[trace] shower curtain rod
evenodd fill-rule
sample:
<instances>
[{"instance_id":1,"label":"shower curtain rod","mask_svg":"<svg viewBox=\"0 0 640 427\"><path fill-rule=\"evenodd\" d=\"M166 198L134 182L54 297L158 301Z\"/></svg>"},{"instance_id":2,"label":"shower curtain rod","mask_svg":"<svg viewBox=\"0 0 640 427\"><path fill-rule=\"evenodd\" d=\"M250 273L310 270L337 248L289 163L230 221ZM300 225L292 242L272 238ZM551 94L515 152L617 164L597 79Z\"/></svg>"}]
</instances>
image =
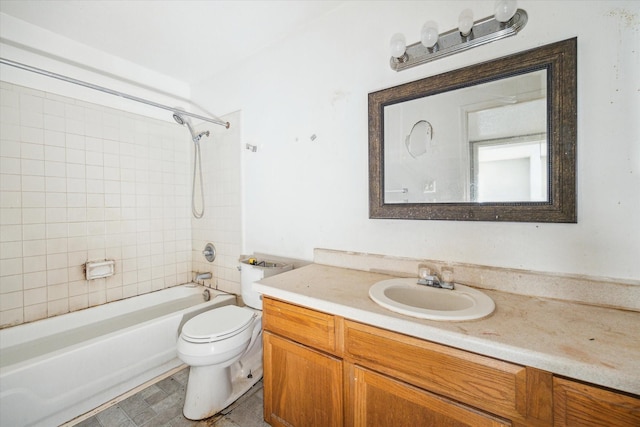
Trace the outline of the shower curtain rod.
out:
<instances>
[{"instance_id":1,"label":"shower curtain rod","mask_svg":"<svg viewBox=\"0 0 640 427\"><path fill-rule=\"evenodd\" d=\"M82 86L120 97L152 106L158 108L170 111L176 114L187 116L229 128L230 124L218 118L210 118L171 107L128 94L76 79L31 66L3 58L0 58L0 63L21 69L57 79Z\"/></svg>"}]
</instances>

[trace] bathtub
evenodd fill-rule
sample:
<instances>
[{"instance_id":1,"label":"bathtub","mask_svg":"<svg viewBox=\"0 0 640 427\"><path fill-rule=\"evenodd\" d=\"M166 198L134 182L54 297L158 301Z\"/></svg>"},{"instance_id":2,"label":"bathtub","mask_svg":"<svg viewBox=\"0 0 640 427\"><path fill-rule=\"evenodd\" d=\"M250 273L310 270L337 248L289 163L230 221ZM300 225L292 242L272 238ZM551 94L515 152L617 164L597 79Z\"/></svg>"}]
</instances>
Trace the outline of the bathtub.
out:
<instances>
[{"instance_id":1,"label":"bathtub","mask_svg":"<svg viewBox=\"0 0 640 427\"><path fill-rule=\"evenodd\" d=\"M0 426L55 426L72 419L182 364L177 357L176 344L181 327L187 320L199 313L217 307L236 303L235 296L212 290L210 302L203 299L204 286L182 285L163 290L55 317L0 330Z\"/></svg>"}]
</instances>

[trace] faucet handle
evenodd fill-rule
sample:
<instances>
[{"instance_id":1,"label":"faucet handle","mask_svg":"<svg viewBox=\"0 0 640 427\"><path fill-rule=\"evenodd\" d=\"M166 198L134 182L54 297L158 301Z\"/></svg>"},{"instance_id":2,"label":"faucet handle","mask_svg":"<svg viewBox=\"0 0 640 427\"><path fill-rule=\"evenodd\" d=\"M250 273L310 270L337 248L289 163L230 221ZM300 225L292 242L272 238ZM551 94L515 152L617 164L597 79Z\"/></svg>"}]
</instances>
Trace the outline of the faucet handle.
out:
<instances>
[{"instance_id":1,"label":"faucet handle","mask_svg":"<svg viewBox=\"0 0 640 427\"><path fill-rule=\"evenodd\" d=\"M431 276L431 271L429 267L424 264L419 264L418 269L418 277L421 279L427 279L427 277Z\"/></svg>"},{"instance_id":2,"label":"faucet handle","mask_svg":"<svg viewBox=\"0 0 640 427\"><path fill-rule=\"evenodd\" d=\"M445 288L446 289L454 289L453 276L453 270L449 268L443 268L441 272L441 284L440 282L441 287Z\"/></svg>"}]
</instances>

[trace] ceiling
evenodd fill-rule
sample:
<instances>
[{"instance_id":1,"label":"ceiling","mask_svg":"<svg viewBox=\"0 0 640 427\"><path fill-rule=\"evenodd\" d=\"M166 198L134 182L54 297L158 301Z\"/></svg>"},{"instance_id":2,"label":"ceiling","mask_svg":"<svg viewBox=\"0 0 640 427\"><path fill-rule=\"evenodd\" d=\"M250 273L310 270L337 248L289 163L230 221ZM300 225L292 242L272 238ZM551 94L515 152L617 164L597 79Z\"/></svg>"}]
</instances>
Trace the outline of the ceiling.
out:
<instances>
[{"instance_id":1,"label":"ceiling","mask_svg":"<svg viewBox=\"0 0 640 427\"><path fill-rule=\"evenodd\" d=\"M224 1L198 0L0 0L1 12L94 48L190 84L195 84L301 30L312 21L338 7L343 1L290 0L286 1L258 0Z\"/></svg>"}]
</instances>

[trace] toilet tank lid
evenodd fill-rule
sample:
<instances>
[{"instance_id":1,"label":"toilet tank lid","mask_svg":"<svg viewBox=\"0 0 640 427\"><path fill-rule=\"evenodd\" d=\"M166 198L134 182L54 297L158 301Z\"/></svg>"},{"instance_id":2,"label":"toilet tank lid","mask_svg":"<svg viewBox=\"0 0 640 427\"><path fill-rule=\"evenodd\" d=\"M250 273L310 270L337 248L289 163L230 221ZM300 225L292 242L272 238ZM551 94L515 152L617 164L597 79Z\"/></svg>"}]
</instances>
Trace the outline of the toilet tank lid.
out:
<instances>
[{"instance_id":1,"label":"toilet tank lid","mask_svg":"<svg viewBox=\"0 0 640 427\"><path fill-rule=\"evenodd\" d=\"M244 308L233 305L228 305L207 311L196 316L185 323L182 330L182 334L185 339L192 341L212 341L222 339L233 335L237 332L244 329L252 322L256 315L251 309Z\"/></svg>"}]
</instances>

